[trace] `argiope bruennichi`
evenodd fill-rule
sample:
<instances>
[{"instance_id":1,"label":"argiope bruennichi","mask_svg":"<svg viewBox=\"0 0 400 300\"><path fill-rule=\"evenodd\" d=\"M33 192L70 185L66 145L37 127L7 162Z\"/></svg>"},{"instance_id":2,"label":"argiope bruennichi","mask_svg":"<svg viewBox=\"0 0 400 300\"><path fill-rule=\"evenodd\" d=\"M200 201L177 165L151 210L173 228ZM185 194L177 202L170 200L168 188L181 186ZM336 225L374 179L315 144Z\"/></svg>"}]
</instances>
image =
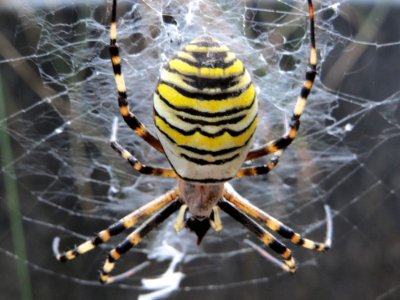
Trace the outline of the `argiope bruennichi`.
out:
<instances>
[{"instance_id":1,"label":"argiope bruennichi","mask_svg":"<svg viewBox=\"0 0 400 300\"><path fill-rule=\"evenodd\" d=\"M330 247L330 222L328 222L327 237L325 243L318 243L305 238L255 206L235 192L227 181L234 178L267 174L278 164L280 156L296 137L302 114L315 79L317 57L315 45L313 1L308 0L311 44L309 63L304 84L301 90L285 135L256 149L249 150L258 120L257 113L258 109L255 88L248 72L241 61L224 45L217 40L207 35L200 36L181 49L163 68L154 95L154 119L157 137L150 133L131 111L128 104L126 89L120 63L119 50L116 42L117 34L116 11L117 1L113 0L111 21L110 48L111 59L117 88L120 113L128 126L138 135L167 158L173 169L166 169L144 165L116 141L116 121L114 124L111 145L133 168L142 174L174 178L177 182L177 186L163 195L134 211L100 232L90 240L84 242L73 249L57 255L57 259L61 261L71 260L103 243L107 242L111 237L135 226L141 219L149 217L110 252L100 274L100 282L105 283L113 282L114 278L109 276L117 260L132 247L137 245L145 235L175 212L179 211L175 227L177 231L186 227L195 232L199 243L210 227L217 231L223 228L218 214L220 209L244 225L259 238L261 242L268 246L282 257L281 268L293 273L296 269L294 260L289 249L266 230L264 226L296 244L309 249L324 251ZM273 155L265 165L242 168L243 163L269 154Z\"/></svg>"}]
</instances>

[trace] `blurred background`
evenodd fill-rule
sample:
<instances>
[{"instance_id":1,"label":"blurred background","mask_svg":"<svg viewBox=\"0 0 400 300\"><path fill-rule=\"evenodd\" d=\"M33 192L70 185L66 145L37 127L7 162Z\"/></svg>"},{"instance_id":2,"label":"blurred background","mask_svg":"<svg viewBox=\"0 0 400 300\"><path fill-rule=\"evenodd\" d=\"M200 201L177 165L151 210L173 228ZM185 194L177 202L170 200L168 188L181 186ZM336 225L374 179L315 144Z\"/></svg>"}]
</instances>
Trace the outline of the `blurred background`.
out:
<instances>
[{"instance_id":1,"label":"blurred background","mask_svg":"<svg viewBox=\"0 0 400 300\"><path fill-rule=\"evenodd\" d=\"M293 251L300 267L294 277L281 271L246 244L245 239L257 240L229 217L223 216L224 230L220 233L210 232L199 247L195 243L195 236L187 232L176 234L173 229L174 215L122 259L115 273L121 273L138 265L144 267L125 281L104 287L97 282L98 272L108 252L123 236L67 264L59 264L54 257L53 249L59 237L61 250L72 247L131 211L165 192L175 184L169 180L139 176L108 147L112 119L118 115L116 93L108 51L110 1L21 0L0 2L0 277L0 299L205 299L400 299L400 184L400 83L400 3L396 1L315 1L317 44L319 59L318 76L302 121L299 138L286 152L278 167L266 177L235 180L231 183L243 196L308 237L323 241L325 229L324 203L332 208L334 228L333 247L327 254L314 253L286 243ZM259 144L282 135L303 81L309 52L308 13L305 1L246 1L210 0L132 1L119 1L118 36L131 105L141 120L152 130L152 96L160 68L178 49L197 35L205 32L223 41L244 61L258 88L261 121L254 144ZM167 166L166 160L133 134L120 120L118 140L143 161L153 165Z\"/></svg>"}]
</instances>

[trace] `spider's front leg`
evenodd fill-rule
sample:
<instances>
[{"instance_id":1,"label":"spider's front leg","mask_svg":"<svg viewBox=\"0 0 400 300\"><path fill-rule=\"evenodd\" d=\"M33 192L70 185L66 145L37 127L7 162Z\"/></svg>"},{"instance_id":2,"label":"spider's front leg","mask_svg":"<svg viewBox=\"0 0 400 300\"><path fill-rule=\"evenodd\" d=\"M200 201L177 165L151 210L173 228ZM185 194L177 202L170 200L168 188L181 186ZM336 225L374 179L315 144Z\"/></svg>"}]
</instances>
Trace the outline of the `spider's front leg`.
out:
<instances>
[{"instance_id":1,"label":"spider's front leg","mask_svg":"<svg viewBox=\"0 0 400 300\"><path fill-rule=\"evenodd\" d=\"M283 263L281 266L284 270L293 273L296 271L295 261L292 256L291 252L285 245L275 238L267 231L258 224L248 216L241 210L236 207L230 202L226 200L222 200L217 204L220 208L236 220L246 227L253 233L267 246L277 253L280 254L283 259Z\"/></svg>"},{"instance_id":2,"label":"spider's front leg","mask_svg":"<svg viewBox=\"0 0 400 300\"><path fill-rule=\"evenodd\" d=\"M110 277L109 273L114 269L116 261L125 253L130 249L140 243L143 237L153 230L156 226L160 224L172 214L178 210L182 204L179 200L175 200L167 205L165 208L155 214L130 234L118 246L110 251L108 257L105 262L100 275L99 279L101 283L106 284L114 282L114 277Z\"/></svg>"},{"instance_id":3,"label":"spider's front leg","mask_svg":"<svg viewBox=\"0 0 400 300\"><path fill-rule=\"evenodd\" d=\"M293 243L308 249L323 252L331 248L333 230L332 225L332 218L329 207L325 205L326 219L326 230L325 241L322 243L313 241L304 237L286 225L249 202L249 201L237 193L229 183L225 183L224 198L242 212L258 221L262 222L265 226L285 238L290 240Z\"/></svg>"},{"instance_id":4,"label":"spider's front leg","mask_svg":"<svg viewBox=\"0 0 400 300\"><path fill-rule=\"evenodd\" d=\"M63 253L59 253L56 248L55 255L58 260L63 262L75 259L79 255L81 255L108 241L113 236L117 235L123 231L131 228L138 223L140 219L158 212L173 201L177 199L178 195L177 189L173 189L129 214L100 232L92 238L82 243L74 248Z\"/></svg>"}]
</instances>

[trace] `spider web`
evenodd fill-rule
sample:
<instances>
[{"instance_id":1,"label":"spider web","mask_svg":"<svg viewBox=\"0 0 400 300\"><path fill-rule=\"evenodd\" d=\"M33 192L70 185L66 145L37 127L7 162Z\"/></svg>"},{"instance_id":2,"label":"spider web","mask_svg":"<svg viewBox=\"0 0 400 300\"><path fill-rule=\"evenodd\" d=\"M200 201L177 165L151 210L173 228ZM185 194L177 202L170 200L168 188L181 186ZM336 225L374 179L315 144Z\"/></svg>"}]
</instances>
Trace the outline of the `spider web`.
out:
<instances>
[{"instance_id":1,"label":"spider web","mask_svg":"<svg viewBox=\"0 0 400 300\"><path fill-rule=\"evenodd\" d=\"M286 274L257 253L245 240L258 241L235 221L222 214L223 229L221 233L209 232L200 246L195 245L195 236L187 231L175 233L172 226L175 218L170 218L120 260L115 273L123 273L137 267L128 279L105 288L97 283L98 270L102 265L108 251L123 237L119 237L66 265L59 264L53 257L52 245L59 237L61 249L67 249L89 237L134 209L150 201L175 185L171 180L138 175L109 147L112 119L119 115L116 100L116 90L108 55L109 4L104 1L14 1L1 9L0 89L1 185L0 235L1 287L3 299L98 299L138 297L142 299L200 299L205 298L270 299L398 299L400 295L399 269L400 223L398 219L399 203L400 92L398 81L400 37L398 15L400 7L395 1L383 1L378 5L363 1L327 1L315 3L319 74L304 114L298 139L285 153L278 167L270 175L231 181L237 191L258 206L310 238L322 241L325 227L323 206L328 203L332 209L335 235L332 251L322 255L285 243L292 249L299 264L296 276ZM202 33L210 34L225 43L243 60L257 87L260 109L260 123L254 143L258 145L282 135L303 81L309 53L307 6L304 0L287 1L174 0L166 1L118 1L118 39L130 103L138 117L152 130L152 96L160 68L180 47ZM167 166L166 159L137 137L121 121L117 139L142 161L152 165Z\"/></svg>"}]
</instances>

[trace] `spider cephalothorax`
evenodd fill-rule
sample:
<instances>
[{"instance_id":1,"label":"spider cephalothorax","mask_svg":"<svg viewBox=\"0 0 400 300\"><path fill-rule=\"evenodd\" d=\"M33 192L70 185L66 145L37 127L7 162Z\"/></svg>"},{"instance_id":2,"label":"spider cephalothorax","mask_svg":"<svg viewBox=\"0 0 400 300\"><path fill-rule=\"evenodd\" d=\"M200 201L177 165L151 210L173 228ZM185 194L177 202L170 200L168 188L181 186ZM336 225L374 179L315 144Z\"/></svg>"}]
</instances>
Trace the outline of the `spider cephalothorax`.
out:
<instances>
[{"instance_id":1,"label":"spider cephalothorax","mask_svg":"<svg viewBox=\"0 0 400 300\"><path fill-rule=\"evenodd\" d=\"M178 231L186 227L195 232L200 242L210 227L217 231L222 229L219 211L223 211L241 223L257 236L262 243L268 246L282 257L281 267L290 272L296 272L295 263L290 250L265 229L265 227L296 244L309 249L324 251L330 247L331 239L331 228L329 218L327 224L327 236L324 243L318 243L305 238L265 212L259 209L237 193L227 181L234 178L267 174L278 164L280 156L295 138L300 124L300 117L303 112L315 78L317 57L315 48L314 25L314 14L311 0L308 0L310 19L310 58L305 81L298 97L291 120L288 125L288 130L283 136L256 149L250 150L252 137L257 125L257 103L254 85L242 62L224 45L217 40L207 35L200 36L181 49L162 69L160 77L154 96L154 120L157 130L157 137L150 133L131 111L128 104L126 90L117 43L116 0L113 0L110 39L110 53L118 94L118 102L121 115L127 124L133 131L166 157L173 169L167 169L143 165L116 141L117 122L114 122L111 145L134 169L143 174L173 178L177 179L177 186L163 195L134 211L106 229L99 232L96 236L73 249L57 255L57 259L64 261L71 260L103 243L124 230L133 228L142 218L149 217L110 252L101 272L100 280L103 284L113 282L115 278L109 276L117 260L132 247L137 245L146 234L172 214L179 210L175 228ZM265 155L271 155L268 162L260 166L242 167L243 162L252 160Z\"/></svg>"},{"instance_id":2,"label":"spider cephalothorax","mask_svg":"<svg viewBox=\"0 0 400 300\"><path fill-rule=\"evenodd\" d=\"M180 201L184 203L180 210L180 213L175 228L178 231L185 226L196 234L198 238L198 244L200 243L210 227L212 227L218 232L222 227L216 207L217 205L223 198L224 185L220 183L216 184L205 184L188 182L178 178L178 186L180 197Z\"/></svg>"}]
</instances>

